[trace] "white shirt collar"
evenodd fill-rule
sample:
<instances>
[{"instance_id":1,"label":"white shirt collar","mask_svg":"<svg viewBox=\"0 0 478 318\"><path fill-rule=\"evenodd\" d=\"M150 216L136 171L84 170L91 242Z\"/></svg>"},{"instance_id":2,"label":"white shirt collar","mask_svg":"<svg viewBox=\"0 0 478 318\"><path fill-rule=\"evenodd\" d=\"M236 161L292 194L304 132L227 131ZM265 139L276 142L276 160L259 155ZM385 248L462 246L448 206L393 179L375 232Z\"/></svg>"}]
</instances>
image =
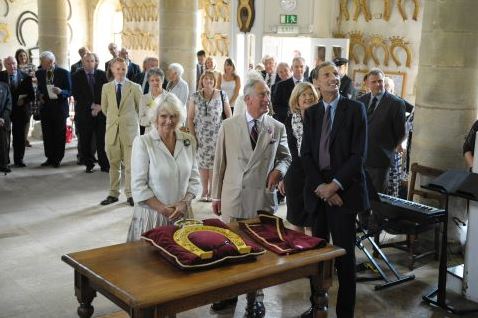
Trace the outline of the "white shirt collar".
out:
<instances>
[{"instance_id":1,"label":"white shirt collar","mask_svg":"<svg viewBox=\"0 0 478 318\"><path fill-rule=\"evenodd\" d=\"M118 84L124 85L126 81L126 79L122 79L124 80L118 82L115 78L114 82L116 87Z\"/></svg>"},{"instance_id":2,"label":"white shirt collar","mask_svg":"<svg viewBox=\"0 0 478 318\"><path fill-rule=\"evenodd\" d=\"M253 118L247 110L246 108L246 119L247 123L249 123L255 119L256 118ZM258 122L262 122L263 117L264 119L265 114L262 115L258 118L257 119Z\"/></svg>"}]
</instances>

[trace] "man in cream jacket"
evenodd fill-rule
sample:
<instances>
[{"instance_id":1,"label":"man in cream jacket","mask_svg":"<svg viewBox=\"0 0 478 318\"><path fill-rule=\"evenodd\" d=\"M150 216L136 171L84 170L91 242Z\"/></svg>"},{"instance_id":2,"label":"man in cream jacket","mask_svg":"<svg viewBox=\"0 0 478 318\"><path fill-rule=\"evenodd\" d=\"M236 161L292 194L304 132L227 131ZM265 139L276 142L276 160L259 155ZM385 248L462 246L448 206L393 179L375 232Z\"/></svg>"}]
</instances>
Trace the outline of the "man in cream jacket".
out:
<instances>
[{"instance_id":1,"label":"man in cream jacket","mask_svg":"<svg viewBox=\"0 0 478 318\"><path fill-rule=\"evenodd\" d=\"M110 189L108 197L100 203L104 206L118 201L121 175L121 163L124 167L125 178L124 191L128 202L132 207L134 203L131 192L131 159L132 145L135 137L139 135L139 123L138 114L142 93L141 86L126 79L127 65L125 60L121 58L116 58L111 63L111 69L115 78L110 83L104 84L101 99L101 110L106 117L106 127L105 144L106 152L110 165L109 175L110 177Z\"/></svg>"}]
</instances>

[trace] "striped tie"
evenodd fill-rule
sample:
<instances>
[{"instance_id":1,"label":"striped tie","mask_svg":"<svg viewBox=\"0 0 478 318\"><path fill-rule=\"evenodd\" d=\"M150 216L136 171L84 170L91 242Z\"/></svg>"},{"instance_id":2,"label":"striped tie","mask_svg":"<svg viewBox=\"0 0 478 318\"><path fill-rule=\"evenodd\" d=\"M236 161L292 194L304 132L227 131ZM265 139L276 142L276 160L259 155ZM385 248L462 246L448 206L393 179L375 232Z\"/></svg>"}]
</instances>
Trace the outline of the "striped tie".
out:
<instances>
[{"instance_id":1,"label":"striped tie","mask_svg":"<svg viewBox=\"0 0 478 318\"><path fill-rule=\"evenodd\" d=\"M257 121L258 120L254 119L254 124L251 129L250 136L252 148L254 151L257 142L258 136L258 132Z\"/></svg>"}]
</instances>

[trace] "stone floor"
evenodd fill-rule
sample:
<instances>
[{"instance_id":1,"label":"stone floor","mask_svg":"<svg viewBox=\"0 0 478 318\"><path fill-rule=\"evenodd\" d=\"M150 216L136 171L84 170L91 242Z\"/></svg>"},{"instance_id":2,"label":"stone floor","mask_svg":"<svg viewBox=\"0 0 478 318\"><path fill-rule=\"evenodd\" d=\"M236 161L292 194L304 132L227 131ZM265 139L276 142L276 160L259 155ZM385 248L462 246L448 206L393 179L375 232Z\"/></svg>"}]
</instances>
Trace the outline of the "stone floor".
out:
<instances>
[{"instance_id":1,"label":"stone floor","mask_svg":"<svg viewBox=\"0 0 478 318\"><path fill-rule=\"evenodd\" d=\"M98 171L92 174L84 174L84 168L76 165L75 160L76 151L73 145L69 146L64 160L60 169L40 168L40 163L44 160L41 142L34 142L33 148L27 149L25 161L29 167L15 170L7 176L0 175L0 318L21 317L51 318L76 317L77 302L74 296L72 269L60 260L61 254L124 242L133 209L124 203L126 198L121 197L120 203L105 207L98 204L107 195L108 175ZM358 283L356 317L455 317L421 303L421 296L434 286L437 278L437 262L430 262L415 269L416 280L381 291L374 291L374 282ZM308 285L306 280L299 280L265 290L266 317L297 317L308 305ZM182 313L177 317L242 317L246 300L241 296L235 312L222 315L211 314L206 306ZM93 303L95 310L93 317L126 317L118 308L102 296L98 296ZM205 203L193 203L197 218L211 217L210 206ZM390 256L399 266L406 273L404 253L395 253ZM330 291L330 317L335 317L334 309L337 284ZM283 205L278 213L282 216L286 213ZM357 256L359 260L365 257L357 250Z\"/></svg>"}]
</instances>

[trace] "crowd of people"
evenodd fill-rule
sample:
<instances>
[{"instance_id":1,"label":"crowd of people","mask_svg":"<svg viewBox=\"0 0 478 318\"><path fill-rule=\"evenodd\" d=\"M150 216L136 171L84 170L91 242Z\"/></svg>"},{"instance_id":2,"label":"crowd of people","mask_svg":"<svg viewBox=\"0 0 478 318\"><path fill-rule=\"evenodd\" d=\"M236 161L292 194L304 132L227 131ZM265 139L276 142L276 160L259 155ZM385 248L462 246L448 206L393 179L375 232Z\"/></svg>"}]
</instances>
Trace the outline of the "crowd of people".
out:
<instances>
[{"instance_id":1,"label":"crowd of people","mask_svg":"<svg viewBox=\"0 0 478 318\"><path fill-rule=\"evenodd\" d=\"M277 62L273 56L264 56L258 71L251 70L245 79L241 79L231 58L225 58L223 72L218 71L214 57L207 57L204 51L197 51L196 82L192 89L182 77L185 68L179 63L171 63L165 72L159 68L159 58L147 56L141 68L130 60L128 50L111 43L107 46L113 58L105 63L105 71L98 69L99 57L84 47L79 50L80 60L66 70L56 65L54 53L42 51L38 68L30 63L28 55L23 49L3 60L6 70L0 73L0 171L9 173L9 147L12 134L13 160L15 168L25 167L24 156L31 114L41 121L45 159L41 166L58 168L63 160L65 149L66 121L69 114L69 99L74 101L75 123L78 140L78 161L85 166L85 173L93 173L97 163L102 171L109 174L110 188L107 196L100 204L107 205L119 201L121 177L124 173L124 193L127 203L135 207L127 241L138 240L143 232L157 226L172 224L178 219L194 217L190 202L197 197L202 202L212 202L213 212L228 222L254 217L259 210L274 213L286 196L287 219L296 231L328 239L331 235L335 244L344 248L347 253L336 261L339 283L337 317L353 317L355 298L355 220L358 212L369 211L368 193L371 189L381 192L392 191L397 196L404 159L402 144L411 130L407 113L413 113L413 106L393 94L393 84L380 69L371 69L365 78L367 92L358 92L347 74L348 59L338 58L331 62L320 62L310 71L300 54L296 54L291 63ZM255 298L249 298L248 317L262 317L265 313L260 290ZM218 311L235 304L237 297L214 303L211 309ZM316 304L311 296L312 305L301 317L312 317ZM311 285L311 294L318 293Z\"/></svg>"}]
</instances>

